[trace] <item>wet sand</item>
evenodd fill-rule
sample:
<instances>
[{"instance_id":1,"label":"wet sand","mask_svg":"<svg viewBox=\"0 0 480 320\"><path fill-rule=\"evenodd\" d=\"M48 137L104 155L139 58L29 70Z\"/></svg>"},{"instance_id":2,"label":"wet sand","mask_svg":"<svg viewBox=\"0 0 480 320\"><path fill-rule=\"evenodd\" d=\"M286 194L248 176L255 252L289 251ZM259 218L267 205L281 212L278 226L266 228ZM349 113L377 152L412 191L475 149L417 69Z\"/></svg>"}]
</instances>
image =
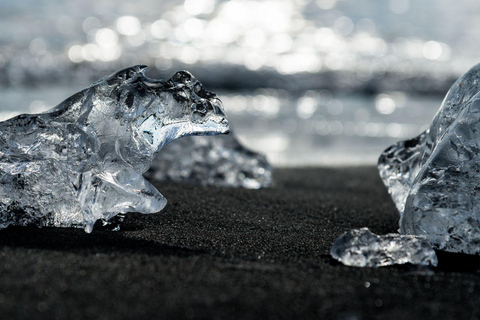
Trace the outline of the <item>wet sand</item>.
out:
<instances>
[{"instance_id":1,"label":"wet sand","mask_svg":"<svg viewBox=\"0 0 480 320\"><path fill-rule=\"evenodd\" d=\"M374 167L352 168L285 169L276 171L276 188L261 190L221 189L171 184L156 185L170 202L162 213L150 215L129 214L117 233L97 226L91 235L78 229L34 228L10 228L0 231L0 313L2 319L65 319L69 318L114 319L181 319L185 318L216 319L286 319L309 318L348 319L468 319L480 317L480 258L457 254L439 254L439 267L431 269L421 269L411 266L398 266L375 269L345 267L331 258L329 252L332 243L343 232L352 228L368 227L375 233L395 232L397 228L397 213Z\"/></svg>"}]
</instances>

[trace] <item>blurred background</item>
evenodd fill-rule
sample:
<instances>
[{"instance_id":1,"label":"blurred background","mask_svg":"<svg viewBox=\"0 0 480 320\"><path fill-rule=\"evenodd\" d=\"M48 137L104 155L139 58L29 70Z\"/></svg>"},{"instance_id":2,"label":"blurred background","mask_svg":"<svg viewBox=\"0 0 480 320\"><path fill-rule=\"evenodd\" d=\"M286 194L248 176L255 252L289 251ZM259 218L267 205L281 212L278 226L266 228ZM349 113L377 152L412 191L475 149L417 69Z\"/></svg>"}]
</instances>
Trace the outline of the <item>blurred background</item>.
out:
<instances>
[{"instance_id":1,"label":"blurred background","mask_svg":"<svg viewBox=\"0 0 480 320\"><path fill-rule=\"evenodd\" d=\"M66 1L54 0L0 0L0 119L4 120L20 113L36 113L49 109L96 80L118 69L137 64L148 65L147 77L168 79L176 70L189 70L210 90L220 95L235 132L246 146L266 154L275 166L348 165L375 164L380 152L397 140L413 137L428 127L446 92L455 79L479 61L480 37L480 5L475 0L383 0L264 0L187 0L183 1L139 0L135 1L101 0Z\"/></svg>"}]
</instances>

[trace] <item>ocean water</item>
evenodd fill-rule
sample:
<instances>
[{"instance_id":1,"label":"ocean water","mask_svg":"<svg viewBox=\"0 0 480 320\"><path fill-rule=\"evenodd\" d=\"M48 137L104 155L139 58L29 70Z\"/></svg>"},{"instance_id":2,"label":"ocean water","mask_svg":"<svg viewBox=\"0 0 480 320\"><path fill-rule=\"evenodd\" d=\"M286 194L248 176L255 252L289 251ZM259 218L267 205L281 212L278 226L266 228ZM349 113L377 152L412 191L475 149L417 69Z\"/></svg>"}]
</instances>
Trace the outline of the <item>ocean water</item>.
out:
<instances>
[{"instance_id":1,"label":"ocean water","mask_svg":"<svg viewBox=\"0 0 480 320\"><path fill-rule=\"evenodd\" d=\"M335 94L327 90L308 90L295 96L285 90L271 89L257 89L259 90L234 92L228 91L217 92L223 103L233 130L244 144L254 150L264 153L273 164L278 167L307 166L327 166L375 164L380 153L391 144L401 139L412 138L427 128L441 103L441 96L413 96L399 92L393 92L370 95L360 94ZM21 113L37 113L50 109L83 87L59 87L16 88L0 89L0 120L5 120Z\"/></svg>"},{"instance_id":2,"label":"ocean water","mask_svg":"<svg viewBox=\"0 0 480 320\"><path fill-rule=\"evenodd\" d=\"M275 166L349 165L374 164L382 150L398 140L412 138L427 128L449 87L457 77L479 62L480 36L478 32L480 8L475 0L423 0L348 1L340 0L194 0L176 1L140 0L135 2L106 0L62 1L30 0L22 1L0 0L0 83L0 119L6 119L20 113L37 113L52 107L99 78L119 69L137 64L145 64L150 67L147 75L154 78L168 78L177 70L189 70L210 89L218 93L223 101L234 131L245 145L266 155Z\"/></svg>"},{"instance_id":3,"label":"ocean water","mask_svg":"<svg viewBox=\"0 0 480 320\"><path fill-rule=\"evenodd\" d=\"M156 75L164 75L180 69L191 70L207 84L219 88L252 89L263 87L281 88L296 91L325 88L336 91L408 91L427 93L445 93L452 81L480 61L478 55L480 36L477 31L480 8L476 1L426 0L345 1L341 0L196 0L174 1L140 0L134 4L130 1L95 0L75 1L22 1L0 0L0 86L38 85L68 83L72 85L83 84L109 72L136 64L147 64Z\"/></svg>"}]
</instances>

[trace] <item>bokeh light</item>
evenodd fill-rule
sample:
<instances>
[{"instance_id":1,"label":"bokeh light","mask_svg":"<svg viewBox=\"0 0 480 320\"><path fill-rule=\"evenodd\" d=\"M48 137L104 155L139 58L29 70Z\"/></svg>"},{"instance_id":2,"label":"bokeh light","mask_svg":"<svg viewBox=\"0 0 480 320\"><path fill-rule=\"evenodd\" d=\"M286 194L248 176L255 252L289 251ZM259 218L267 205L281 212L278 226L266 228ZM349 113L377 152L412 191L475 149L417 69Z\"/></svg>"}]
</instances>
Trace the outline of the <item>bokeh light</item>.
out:
<instances>
[{"instance_id":1,"label":"bokeh light","mask_svg":"<svg viewBox=\"0 0 480 320\"><path fill-rule=\"evenodd\" d=\"M340 163L339 156L345 161L355 158L344 155L354 152L357 158L373 163L376 154L395 140L410 137L425 129L452 81L478 62L479 35L475 32L480 9L473 5L460 6L448 1L424 0L353 1L333 0L205 0L165 1L140 0L139 3L85 0L81 6L73 2L37 5L35 10L23 2L9 2L9 11L0 9L4 31L0 36L0 92L6 97L0 111L3 118L23 112L35 112L60 101L50 92L61 85L65 92L72 93L104 75L129 65L142 64L150 66L149 76L167 78L176 70L186 69L192 72L207 86L220 93L236 131L251 147L266 152L274 163L282 165L317 163ZM10 89L28 87L29 95L22 91L19 95L27 102L18 102Z\"/></svg>"}]
</instances>

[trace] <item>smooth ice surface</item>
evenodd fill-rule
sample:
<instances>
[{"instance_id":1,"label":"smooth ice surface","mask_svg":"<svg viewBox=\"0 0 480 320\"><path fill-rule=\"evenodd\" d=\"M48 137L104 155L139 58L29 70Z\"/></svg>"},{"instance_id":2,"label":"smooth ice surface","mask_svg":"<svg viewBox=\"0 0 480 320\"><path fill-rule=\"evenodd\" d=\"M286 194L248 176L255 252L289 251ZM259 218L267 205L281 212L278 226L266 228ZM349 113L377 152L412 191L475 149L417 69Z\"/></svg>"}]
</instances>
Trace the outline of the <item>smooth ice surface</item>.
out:
<instances>
[{"instance_id":1,"label":"smooth ice surface","mask_svg":"<svg viewBox=\"0 0 480 320\"><path fill-rule=\"evenodd\" d=\"M269 187L272 182L272 169L265 156L245 148L231 132L229 135L213 137L198 136L185 138L173 144L168 145L154 160L150 169L145 175L150 181L162 181L166 180L211 186L232 187L238 187L254 189Z\"/></svg>"},{"instance_id":2,"label":"smooth ice surface","mask_svg":"<svg viewBox=\"0 0 480 320\"><path fill-rule=\"evenodd\" d=\"M374 234L367 228L362 228L349 231L340 236L334 243L330 252L332 257L346 265L360 267L378 267L399 264L405 264L407 263L428 266L429 265L437 266L438 262L435 252L427 240L423 237L396 234L378 235Z\"/></svg>"},{"instance_id":3,"label":"smooth ice surface","mask_svg":"<svg viewBox=\"0 0 480 320\"><path fill-rule=\"evenodd\" d=\"M83 227L90 233L96 220L106 220L120 213L131 212L152 213L160 211L166 204L166 200L142 175L149 167L154 156L163 146L176 139L190 135L213 135L228 132L228 123L220 101L215 94L208 92L190 73L183 71L177 73L167 81L150 79L144 76L146 66L136 66L116 72L69 98L54 108L41 114L21 115L0 123L0 229L10 225L71 226Z\"/></svg>"},{"instance_id":4,"label":"smooth ice surface","mask_svg":"<svg viewBox=\"0 0 480 320\"><path fill-rule=\"evenodd\" d=\"M399 142L386 150L380 157L378 166L380 174L392 197L400 213L400 232L406 234L423 235L437 248L448 251L475 254L480 253L480 97L480 65L476 65L455 82L447 94L430 128L414 139Z\"/></svg>"}]
</instances>

